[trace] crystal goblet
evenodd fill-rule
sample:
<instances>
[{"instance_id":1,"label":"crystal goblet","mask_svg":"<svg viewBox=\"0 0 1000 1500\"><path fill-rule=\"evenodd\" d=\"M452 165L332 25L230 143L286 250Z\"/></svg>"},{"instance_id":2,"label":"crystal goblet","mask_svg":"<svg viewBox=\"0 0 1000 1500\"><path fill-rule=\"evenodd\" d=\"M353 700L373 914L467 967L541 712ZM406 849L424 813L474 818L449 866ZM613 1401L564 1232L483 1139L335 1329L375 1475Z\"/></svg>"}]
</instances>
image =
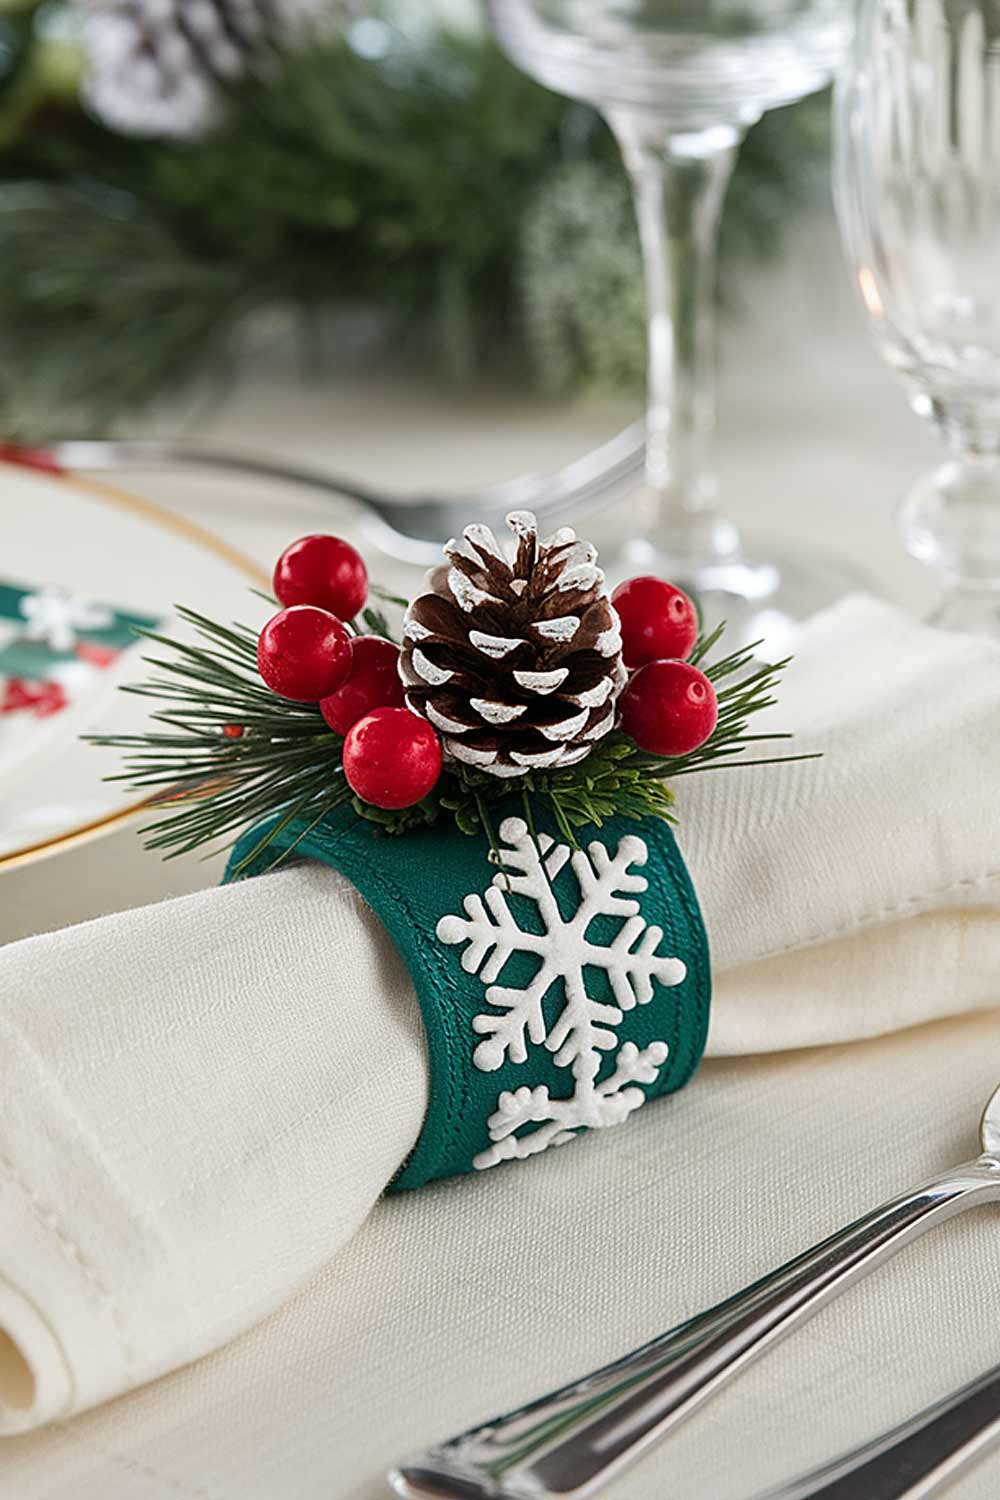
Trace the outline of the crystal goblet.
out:
<instances>
[{"instance_id":1,"label":"crystal goblet","mask_svg":"<svg viewBox=\"0 0 1000 1500\"><path fill-rule=\"evenodd\" d=\"M664 573L696 592L711 617L727 616L737 638L762 633L773 645L788 639L792 624L841 593L844 579L834 565L762 562L747 557L737 526L722 512L710 452L714 418L714 350L715 248L722 204L739 141L765 110L794 100L826 84L846 45L850 22L849 0L486 0L497 37L516 63L551 88L599 106L617 137L631 179L645 267L648 333L647 440L644 488L629 507L628 564Z\"/></svg>"},{"instance_id":2,"label":"crystal goblet","mask_svg":"<svg viewBox=\"0 0 1000 1500\"><path fill-rule=\"evenodd\" d=\"M906 386L914 411L930 420L950 450L946 462L916 483L901 505L899 516L903 542L912 554L942 572L946 585L944 602L933 618L944 626L1000 636L1000 240L1000 3L996 0L863 0L855 43L838 90L835 137L835 195L847 256L880 352Z\"/></svg>"}]
</instances>

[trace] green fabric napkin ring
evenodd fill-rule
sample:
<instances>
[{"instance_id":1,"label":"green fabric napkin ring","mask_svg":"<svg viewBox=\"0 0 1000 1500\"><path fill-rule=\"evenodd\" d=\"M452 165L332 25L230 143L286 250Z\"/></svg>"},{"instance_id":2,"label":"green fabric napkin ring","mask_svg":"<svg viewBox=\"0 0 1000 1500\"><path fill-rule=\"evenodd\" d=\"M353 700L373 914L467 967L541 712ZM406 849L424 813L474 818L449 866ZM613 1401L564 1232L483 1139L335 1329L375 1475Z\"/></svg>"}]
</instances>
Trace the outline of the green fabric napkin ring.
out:
<instances>
[{"instance_id":1,"label":"green fabric napkin ring","mask_svg":"<svg viewBox=\"0 0 1000 1500\"><path fill-rule=\"evenodd\" d=\"M688 872L665 821L616 818L578 834L581 847L573 848L537 812L530 827L520 797L497 824L500 862L491 861L487 842L441 826L388 838L346 806L301 837L293 857L319 859L346 875L380 917L410 969L426 1027L431 1070L430 1104L418 1144L391 1186L412 1189L432 1179L521 1159L573 1140L581 1130L618 1124L649 1099L681 1088L695 1070L705 1046L710 1000L710 969L706 934ZM264 873L303 831L275 820L246 832L233 852L226 878L259 847L242 874Z\"/></svg>"}]
</instances>

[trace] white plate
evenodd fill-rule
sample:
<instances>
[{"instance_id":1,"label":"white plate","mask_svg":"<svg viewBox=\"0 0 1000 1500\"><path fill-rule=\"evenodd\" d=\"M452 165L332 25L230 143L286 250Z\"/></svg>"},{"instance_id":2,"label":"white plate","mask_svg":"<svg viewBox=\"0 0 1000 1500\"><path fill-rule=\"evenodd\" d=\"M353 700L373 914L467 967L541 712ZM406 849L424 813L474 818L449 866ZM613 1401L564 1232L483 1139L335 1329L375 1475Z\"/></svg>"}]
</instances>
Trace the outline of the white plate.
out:
<instances>
[{"instance_id":1,"label":"white plate","mask_svg":"<svg viewBox=\"0 0 1000 1500\"><path fill-rule=\"evenodd\" d=\"M157 619L168 633L178 634L171 612L178 602L214 618L259 624L268 608L247 590L270 586L266 575L246 558L207 532L149 503L91 481L0 463L0 583L14 583L32 589L54 589L125 612ZM69 844L107 832L136 811L139 799L102 779L117 769L117 754L80 743L81 733L140 733L149 713L149 702L116 692L118 685L144 675L140 644L126 649L109 668L89 672L66 666L67 707L44 718L29 710L0 715L0 868L57 852Z\"/></svg>"}]
</instances>

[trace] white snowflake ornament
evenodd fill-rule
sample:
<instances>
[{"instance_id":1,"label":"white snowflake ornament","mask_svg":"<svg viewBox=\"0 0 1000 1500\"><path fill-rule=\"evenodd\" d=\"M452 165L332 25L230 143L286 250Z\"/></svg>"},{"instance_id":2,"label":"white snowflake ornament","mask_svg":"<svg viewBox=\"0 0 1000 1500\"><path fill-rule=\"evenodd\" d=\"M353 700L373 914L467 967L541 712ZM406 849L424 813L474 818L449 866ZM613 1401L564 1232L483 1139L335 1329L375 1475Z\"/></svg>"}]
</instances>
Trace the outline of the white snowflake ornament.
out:
<instances>
[{"instance_id":1,"label":"white snowflake ornament","mask_svg":"<svg viewBox=\"0 0 1000 1500\"><path fill-rule=\"evenodd\" d=\"M479 1169L513 1158L522 1159L571 1140L577 1130L618 1124L646 1101L644 1091L634 1085L654 1083L668 1055L668 1044L658 1040L641 1049L628 1040L617 1049L611 1074L598 1082L603 1056L617 1048L617 1029L627 1011L654 1000L655 985L674 986L685 980L686 966L680 959L659 953L663 931L643 918L635 896L647 889L647 880L634 870L649 858L645 841L632 834L621 839L613 856L599 840L575 851L544 833L535 838L522 818L510 817L500 827L503 867L483 894L469 894L463 902L465 917L447 914L437 923L437 939L448 945L465 945L461 964L485 985L485 1001L494 1009L474 1016L472 1028L482 1038L472 1055L475 1066L486 1072L527 1061L529 1044L548 1048L556 1065L570 1070L575 1086L566 1098L552 1098L546 1086L502 1091L488 1123L491 1146L473 1159ZM523 986L498 984L509 958L518 952L536 957L539 968ZM579 887L579 901L571 915L563 916L552 884L568 863ZM587 935L593 920L601 915L623 919L610 944L597 944ZM523 927L511 907L511 895L532 901L543 929L540 933ZM597 1000L587 993L586 972L592 968L605 972L613 999ZM552 1018L553 996L561 986L559 1013ZM549 1020L542 1005L549 999Z\"/></svg>"}]
</instances>

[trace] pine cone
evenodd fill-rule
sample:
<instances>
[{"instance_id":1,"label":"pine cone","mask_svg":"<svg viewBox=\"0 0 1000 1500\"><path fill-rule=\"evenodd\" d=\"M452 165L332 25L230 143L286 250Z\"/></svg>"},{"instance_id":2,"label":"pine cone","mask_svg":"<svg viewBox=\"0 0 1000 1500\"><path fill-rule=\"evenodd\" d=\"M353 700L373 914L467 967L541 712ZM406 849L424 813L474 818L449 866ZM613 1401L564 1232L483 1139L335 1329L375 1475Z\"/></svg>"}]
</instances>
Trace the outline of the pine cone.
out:
<instances>
[{"instance_id":1,"label":"pine cone","mask_svg":"<svg viewBox=\"0 0 1000 1500\"><path fill-rule=\"evenodd\" d=\"M566 527L539 541L534 515L514 511L506 520L518 539L515 561L509 564L489 527L473 525L444 549L451 566L437 568L429 580L431 590L415 600L406 613L400 669L409 706L441 732L445 757L502 777L517 777L532 769L571 765L585 758L615 723L615 702L626 680L618 618L607 596L595 549Z\"/></svg>"},{"instance_id":2,"label":"pine cone","mask_svg":"<svg viewBox=\"0 0 1000 1500\"><path fill-rule=\"evenodd\" d=\"M183 136L196 135L211 123L217 109L220 86L240 78L252 54L264 44L286 42L309 24L346 23L353 0L341 0L334 6L327 0L76 0L86 14L82 43L89 67L84 90L88 105L107 126L127 134Z\"/></svg>"}]
</instances>

